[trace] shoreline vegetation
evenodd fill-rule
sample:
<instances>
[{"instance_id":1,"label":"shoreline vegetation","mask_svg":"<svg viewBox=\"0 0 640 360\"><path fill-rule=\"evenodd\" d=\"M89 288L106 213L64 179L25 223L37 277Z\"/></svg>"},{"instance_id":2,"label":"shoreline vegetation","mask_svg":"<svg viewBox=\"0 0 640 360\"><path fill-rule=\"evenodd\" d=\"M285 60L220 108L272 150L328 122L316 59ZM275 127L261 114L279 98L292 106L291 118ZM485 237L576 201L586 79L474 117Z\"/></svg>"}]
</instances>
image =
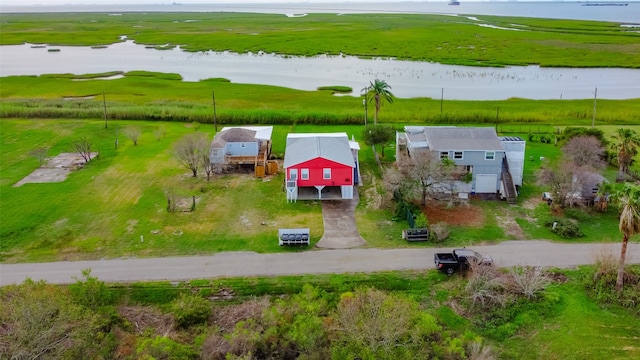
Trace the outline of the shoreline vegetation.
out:
<instances>
[{"instance_id":1,"label":"shoreline vegetation","mask_svg":"<svg viewBox=\"0 0 640 360\"><path fill-rule=\"evenodd\" d=\"M355 125L364 123L364 109L361 97L337 96L352 89L339 86L322 87L315 91L307 91L264 85L236 84L220 78L208 79L197 82L183 82L178 74L138 71L126 72L115 71L98 74L52 74L37 76L14 76L1 78L0 97L0 118L68 119L93 119L105 117L109 120L138 120L213 123L212 90L215 96L218 123L227 125L250 124L282 124ZM515 98L504 100L472 101L423 98L397 99L393 105L387 105L381 115L381 121L391 124L492 124L551 125L555 126L568 125L632 125L640 123L640 99L618 100L598 99L595 116L593 99L571 100L534 100ZM373 112L368 117L372 121Z\"/></svg>"},{"instance_id":2,"label":"shoreline vegetation","mask_svg":"<svg viewBox=\"0 0 640 360\"><path fill-rule=\"evenodd\" d=\"M32 14L3 14L3 32L0 45L33 44L84 46L103 46L123 41L124 37L137 43L156 48L169 49L178 45L186 51L230 51L239 53L262 52L296 56L347 55L369 58L379 57L457 65L495 67L537 65L544 67L601 67L640 68L640 34L632 28L624 27L619 23L590 21L488 16L460 16L408 14L309 14L303 17L290 17L274 14L234 13L124 13L119 16L110 16L106 13L59 13L53 14L36 13Z\"/></svg>"}]
</instances>

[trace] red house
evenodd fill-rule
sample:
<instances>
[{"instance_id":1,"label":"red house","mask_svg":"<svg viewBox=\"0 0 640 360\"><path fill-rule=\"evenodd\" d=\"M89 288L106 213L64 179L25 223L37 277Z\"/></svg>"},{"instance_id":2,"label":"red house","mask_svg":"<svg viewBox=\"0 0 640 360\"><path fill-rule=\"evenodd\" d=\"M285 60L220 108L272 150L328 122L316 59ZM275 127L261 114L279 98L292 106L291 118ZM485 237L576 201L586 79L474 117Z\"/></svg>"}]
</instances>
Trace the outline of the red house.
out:
<instances>
[{"instance_id":1,"label":"red house","mask_svg":"<svg viewBox=\"0 0 640 360\"><path fill-rule=\"evenodd\" d=\"M346 133L315 133L311 134L288 134L284 159L285 183L288 201L305 200L316 200L353 199L354 185L358 183L358 154L359 146L357 142L349 140Z\"/></svg>"}]
</instances>

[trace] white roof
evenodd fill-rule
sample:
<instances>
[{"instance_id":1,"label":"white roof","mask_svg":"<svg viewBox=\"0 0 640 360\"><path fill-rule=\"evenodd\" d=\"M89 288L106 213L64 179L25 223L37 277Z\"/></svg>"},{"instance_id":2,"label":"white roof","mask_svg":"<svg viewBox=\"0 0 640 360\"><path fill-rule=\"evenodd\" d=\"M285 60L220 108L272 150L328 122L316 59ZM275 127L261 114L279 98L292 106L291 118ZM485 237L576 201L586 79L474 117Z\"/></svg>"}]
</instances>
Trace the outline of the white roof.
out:
<instances>
[{"instance_id":1,"label":"white roof","mask_svg":"<svg viewBox=\"0 0 640 360\"><path fill-rule=\"evenodd\" d=\"M287 168L319 157L355 168L355 162L351 150L350 142L346 133L292 133L287 135L287 140L284 161L284 167Z\"/></svg>"},{"instance_id":2,"label":"white roof","mask_svg":"<svg viewBox=\"0 0 640 360\"><path fill-rule=\"evenodd\" d=\"M227 130L235 128L245 129L249 130L254 131L256 132L255 137L257 139L270 140L272 135L273 130L273 126L239 126L237 127L224 127L219 131L222 132L227 131Z\"/></svg>"}]
</instances>

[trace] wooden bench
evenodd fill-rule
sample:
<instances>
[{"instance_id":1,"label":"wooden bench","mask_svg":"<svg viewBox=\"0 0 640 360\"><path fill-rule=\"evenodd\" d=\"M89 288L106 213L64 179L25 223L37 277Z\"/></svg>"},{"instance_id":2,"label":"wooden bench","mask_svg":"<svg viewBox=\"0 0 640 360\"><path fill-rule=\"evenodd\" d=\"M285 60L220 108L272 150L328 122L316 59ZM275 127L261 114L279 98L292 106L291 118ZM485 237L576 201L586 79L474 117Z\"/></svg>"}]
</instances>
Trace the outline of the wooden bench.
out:
<instances>
[{"instance_id":1,"label":"wooden bench","mask_svg":"<svg viewBox=\"0 0 640 360\"><path fill-rule=\"evenodd\" d=\"M309 228L291 228L287 229L278 229L278 238L280 246L287 245L310 245L310 233Z\"/></svg>"},{"instance_id":2,"label":"wooden bench","mask_svg":"<svg viewBox=\"0 0 640 360\"><path fill-rule=\"evenodd\" d=\"M411 242L424 241L428 241L429 239L429 230L426 228L416 228L414 229L407 229L403 230L402 237L407 241Z\"/></svg>"}]
</instances>

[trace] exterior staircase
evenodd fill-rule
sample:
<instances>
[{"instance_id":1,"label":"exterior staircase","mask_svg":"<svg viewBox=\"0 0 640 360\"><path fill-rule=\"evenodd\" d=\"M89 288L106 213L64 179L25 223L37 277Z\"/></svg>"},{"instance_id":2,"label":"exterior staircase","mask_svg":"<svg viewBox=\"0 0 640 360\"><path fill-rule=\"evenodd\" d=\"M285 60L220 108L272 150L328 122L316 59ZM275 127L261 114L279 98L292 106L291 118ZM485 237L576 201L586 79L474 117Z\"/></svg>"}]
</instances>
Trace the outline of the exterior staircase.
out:
<instances>
[{"instance_id":1,"label":"exterior staircase","mask_svg":"<svg viewBox=\"0 0 640 360\"><path fill-rule=\"evenodd\" d=\"M501 179L505 192L506 200L508 204L517 204L517 192L513 180L511 173L510 173L507 159L504 157L502 165Z\"/></svg>"}]
</instances>

